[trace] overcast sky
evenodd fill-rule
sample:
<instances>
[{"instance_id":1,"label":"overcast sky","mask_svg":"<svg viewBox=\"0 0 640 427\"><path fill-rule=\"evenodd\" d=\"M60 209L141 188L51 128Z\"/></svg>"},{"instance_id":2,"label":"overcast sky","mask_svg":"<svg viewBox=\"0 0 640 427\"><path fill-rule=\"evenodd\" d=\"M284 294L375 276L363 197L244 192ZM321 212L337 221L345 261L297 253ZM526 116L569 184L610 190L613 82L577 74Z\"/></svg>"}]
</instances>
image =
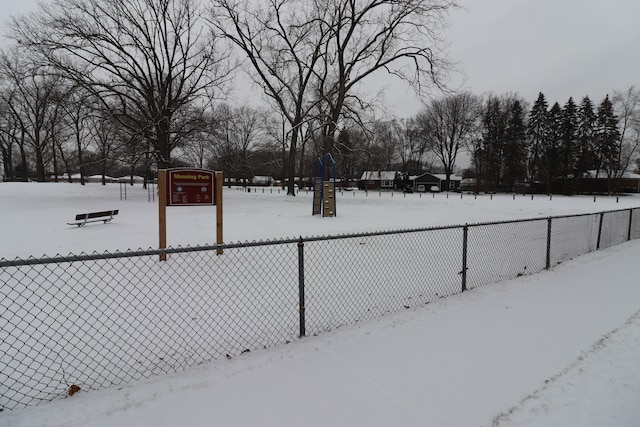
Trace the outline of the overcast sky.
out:
<instances>
[{"instance_id":1,"label":"overcast sky","mask_svg":"<svg viewBox=\"0 0 640 427\"><path fill-rule=\"evenodd\" d=\"M557 101L562 105L571 95L577 101L588 94L596 104L615 89L623 90L632 85L640 86L640 0L457 0L464 8L451 13L448 33L450 58L467 77L467 88L478 95L489 91L498 94L517 92L532 104L540 91L544 93L550 105ZM419 102L405 86L390 83L386 98L392 112L401 117L414 115L420 107ZM1 17L4 25L10 14L30 12L36 9L37 0L2 0Z\"/></svg>"},{"instance_id":2,"label":"overcast sky","mask_svg":"<svg viewBox=\"0 0 640 427\"><path fill-rule=\"evenodd\" d=\"M579 99L586 95L598 102L615 89L625 89L634 84L640 85L640 0L459 0L466 10L455 11L451 16L450 38L451 42L451 56L459 61L459 66L468 76L469 89L477 93L492 91L496 93L518 92L532 103L541 91L550 103L557 101L563 104L570 96Z\"/></svg>"}]
</instances>

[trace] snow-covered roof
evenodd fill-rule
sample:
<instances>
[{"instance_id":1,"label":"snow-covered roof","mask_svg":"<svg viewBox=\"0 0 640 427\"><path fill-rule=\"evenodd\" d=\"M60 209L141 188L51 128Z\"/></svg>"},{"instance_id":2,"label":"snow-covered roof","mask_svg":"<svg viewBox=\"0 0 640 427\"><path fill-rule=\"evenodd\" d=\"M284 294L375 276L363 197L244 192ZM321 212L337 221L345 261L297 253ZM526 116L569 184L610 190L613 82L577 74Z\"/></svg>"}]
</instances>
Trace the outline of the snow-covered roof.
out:
<instances>
[{"instance_id":1,"label":"snow-covered roof","mask_svg":"<svg viewBox=\"0 0 640 427\"><path fill-rule=\"evenodd\" d=\"M450 181L462 181L462 177L460 176L454 175L450 175L449 178ZM447 176L445 175L447 174L431 174L434 176L443 181L445 181Z\"/></svg>"},{"instance_id":2,"label":"snow-covered roof","mask_svg":"<svg viewBox=\"0 0 640 427\"><path fill-rule=\"evenodd\" d=\"M607 172L602 170L599 171L595 170L590 170L586 172L586 177L589 178L596 178L596 176L599 178L607 178ZM640 174L635 173L631 172L624 172L621 177L621 178L628 179L640 179Z\"/></svg>"},{"instance_id":3,"label":"snow-covered roof","mask_svg":"<svg viewBox=\"0 0 640 427\"><path fill-rule=\"evenodd\" d=\"M93 175L86 177L89 179L102 179L102 175L98 174L94 175ZM107 180L113 180L116 178L107 175L106 174L104 178Z\"/></svg>"},{"instance_id":4,"label":"snow-covered roof","mask_svg":"<svg viewBox=\"0 0 640 427\"><path fill-rule=\"evenodd\" d=\"M397 174L397 171L364 171L362 175L361 180L381 180L385 181L394 180Z\"/></svg>"}]
</instances>

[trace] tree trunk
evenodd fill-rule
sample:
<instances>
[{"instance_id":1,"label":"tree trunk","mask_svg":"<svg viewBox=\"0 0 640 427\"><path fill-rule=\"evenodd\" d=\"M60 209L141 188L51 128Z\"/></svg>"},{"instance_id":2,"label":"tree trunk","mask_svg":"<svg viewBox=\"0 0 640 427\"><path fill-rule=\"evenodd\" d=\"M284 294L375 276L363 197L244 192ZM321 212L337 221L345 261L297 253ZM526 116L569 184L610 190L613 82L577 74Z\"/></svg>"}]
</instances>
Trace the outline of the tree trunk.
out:
<instances>
[{"instance_id":1,"label":"tree trunk","mask_svg":"<svg viewBox=\"0 0 640 427\"><path fill-rule=\"evenodd\" d=\"M291 140L289 152L288 174L287 195L295 196L295 171L297 151L298 129L299 124L301 123L301 119L297 119L294 123L293 130L291 133Z\"/></svg>"},{"instance_id":2,"label":"tree trunk","mask_svg":"<svg viewBox=\"0 0 640 427\"><path fill-rule=\"evenodd\" d=\"M169 130L170 114L171 114L169 109L163 109L161 119L156 127L157 131L157 161L158 169L168 169L170 166L170 143L169 139L170 135Z\"/></svg>"},{"instance_id":3,"label":"tree trunk","mask_svg":"<svg viewBox=\"0 0 640 427\"><path fill-rule=\"evenodd\" d=\"M52 152L53 168L54 182L59 182L58 179L58 166L56 153L56 149L55 138L52 137Z\"/></svg>"},{"instance_id":4,"label":"tree trunk","mask_svg":"<svg viewBox=\"0 0 640 427\"><path fill-rule=\"evenodd\" d=\"M282 142L281 146L282 150L282 171L281 178L283 184L287 175L287 171L286 150L286 141L285 124L285 120L283 117L282 126Z\"/></svg>"},{"instance_id":5,"label":"tree trunk","mask_svg":"<svg viewBox=\"0 0 640 427\"><path fill-rule=\"evenodd\" d=\"M106 156L105 156L102 161L101 164L101 182L104 187L106 184L106 175L107 165Z\"/></svg>"},{"instance_id":6,"label":"tree trunk","mask_svg":"<svg viewBox=\"0 0 640 427\"><path fill-rule=\"evenodd\" d=\"M7 181L14 181L15 179L13 169L13 158L11 149L11 145L7 151L3 146L2 151L2 158L4 169L4 179Z\"/></svg>"},{"instance_id":7,"label":"tree trunk","mask_svg":"<svg viewBox=\"0 0 640 427\"><path fill-rule=\"evenodd\" d=\"M34 148L35 148L36 160L36 178L37 182L46 182L44 163L42 149L37 143Z\"/></svg>"},{"instance_id":8,"label":"tree trunk","mask_svg":"<svg viewBox=\"0 0 640 427\"><path fill-rule=\"evenodd\" d=\"M26 152L24 148L24 135L23 133L22 140L19 147L20 151L21 159L21 163L23 174L22 181L27 183L28 179L28 168L27 157Z\"/></svg>"},{"instance_id":9,"label":"tree trunk","mask_svg":"<svg viewBox=\"0 0 640 427\"><path fill-rule=\"evenodd\" d=\"M76 132L76 141L78 153L78 160L80 179L80 183L81 185L85 185L85 168L83 160L83 153L80 136L79 137L78 132Z\"/></svg>"}]
</instances>

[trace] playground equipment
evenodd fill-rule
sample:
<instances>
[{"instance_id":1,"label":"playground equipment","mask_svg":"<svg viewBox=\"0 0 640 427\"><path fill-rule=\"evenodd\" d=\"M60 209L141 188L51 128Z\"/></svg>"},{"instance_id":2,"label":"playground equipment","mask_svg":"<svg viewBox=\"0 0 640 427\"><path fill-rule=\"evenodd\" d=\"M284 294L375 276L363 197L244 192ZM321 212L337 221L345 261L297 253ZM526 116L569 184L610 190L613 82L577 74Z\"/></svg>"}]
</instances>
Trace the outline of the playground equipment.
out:
<instances>
[{"instance_id":1,"label":"playground equipment","mask_svg":"<svg viewBox=\"0 0 640 427\"><path fill-rule=\"evenodd\" d=\"M314 164L313 189L313 204L312 215L320 214L324 217L332 217L336 216L335 185L335 181L336 171L335 162L332 157L328 152L324 156L317 158Z\"/></svg>"}]
</instances>

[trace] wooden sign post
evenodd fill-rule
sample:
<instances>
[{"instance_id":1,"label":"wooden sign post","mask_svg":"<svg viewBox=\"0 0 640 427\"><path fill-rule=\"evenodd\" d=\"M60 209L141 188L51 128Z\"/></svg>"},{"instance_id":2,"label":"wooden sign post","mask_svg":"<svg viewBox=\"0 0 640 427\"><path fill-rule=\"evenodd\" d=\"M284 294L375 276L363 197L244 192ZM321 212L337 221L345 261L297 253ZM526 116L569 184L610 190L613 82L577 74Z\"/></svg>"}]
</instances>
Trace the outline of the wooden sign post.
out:
<instances>
[{"instance_id":1,"label":"wooden sign post","mask_svg":"<svg viewBox=\"0 0 640 427\"><path fill-rule=\"evenodd\" d=\"M216 243L219 245L223 244L223 201L222 197L223 185L223 172L217 171L214 178L215 190L214 188L216 211ZM217 250L217 255L221 255L223 252L222 248Z\"/></svg>"},{"instance_id":2,"label":"wooden sign post","mask_svg":"<svg viewBox=\"0 0 640 427\"><path fill-rule=\"evenodd\" d=\"M189 206L216 205L216 243L219 245L223 243L222 187L223 181L223 173L200 169L167 169L158 171L159 219L159 249L166 249L166 206ZM166 253L160 253L160 261L166 261ZM222 250L218 248L217 255L222 254Z\"/></svg>"}]
</instances>

